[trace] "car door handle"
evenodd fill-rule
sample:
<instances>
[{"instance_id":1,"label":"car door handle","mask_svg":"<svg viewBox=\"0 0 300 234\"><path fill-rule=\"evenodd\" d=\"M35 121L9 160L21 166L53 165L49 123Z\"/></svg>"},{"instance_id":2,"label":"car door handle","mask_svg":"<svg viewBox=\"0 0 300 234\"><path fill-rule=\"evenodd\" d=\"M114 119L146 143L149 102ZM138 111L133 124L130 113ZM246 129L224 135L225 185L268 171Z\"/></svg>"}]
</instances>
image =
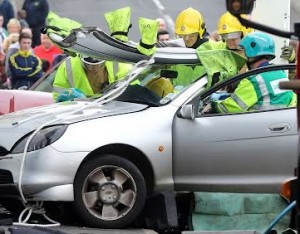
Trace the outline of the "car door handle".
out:
<instances>
[{"instance_id":1,"label":"car door handle","mask_svg":"<svg viewBox=\"0 0 300 234\"><path fill-rule=\"evenodd\" d=\"M290 130L290 125L286 123L275 123L277 124L273 124L268 127L270 128L268 128L270 132L279 133L281 133L286 132Z\"/></svg>"}]
</instances>

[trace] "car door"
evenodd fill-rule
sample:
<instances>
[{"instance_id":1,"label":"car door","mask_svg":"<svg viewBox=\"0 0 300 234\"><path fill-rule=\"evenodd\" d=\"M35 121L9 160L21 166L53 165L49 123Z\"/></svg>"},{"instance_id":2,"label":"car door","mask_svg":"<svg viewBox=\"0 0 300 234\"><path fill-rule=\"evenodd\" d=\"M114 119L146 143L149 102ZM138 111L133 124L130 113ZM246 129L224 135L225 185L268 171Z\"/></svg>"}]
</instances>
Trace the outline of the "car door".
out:
<instances>
[{"instance_id":1,"label":"car door","mask_svg":"<svg viewBox=\"0 0 300 234\"><path fill-rule=\"evenodd\" d=\"M296 113L295 108L281 109L232 114L198 114L195 119L187 119L183 118L178 115L174 118L173 129L173 172L176 190L182 190L232 192L278 192L282 183L289 177L293 176L297 161L297 136Z\"/></svg>"}]
</instances>

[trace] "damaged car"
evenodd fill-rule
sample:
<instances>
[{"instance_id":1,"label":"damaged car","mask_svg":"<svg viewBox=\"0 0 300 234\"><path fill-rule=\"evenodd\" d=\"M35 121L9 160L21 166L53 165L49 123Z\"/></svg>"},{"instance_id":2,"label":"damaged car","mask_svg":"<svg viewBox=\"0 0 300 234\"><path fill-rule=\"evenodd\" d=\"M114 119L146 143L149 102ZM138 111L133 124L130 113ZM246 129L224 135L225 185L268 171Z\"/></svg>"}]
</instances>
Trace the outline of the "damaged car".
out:
<instances>
[{"instance_id":1,"label":"damaged car","mask_svg":"<svg viewBox=\"0 0 300 234\"><path fill-rule=\"evenodd\" d=\"M269 71L294 69L296 65L276 65L260 68L236 75L210 86L211 78L207 75L199 77L184 87L173 85L180 74L171 68L175 65L182 65L192 69L201 64L195 50L186 48L167 48L162 48L151 59L136 65L131 73L123 79L106 87L101 96L95 99L85 99L63 102L8 114L0 117L0 202L25 199L29 202L61 202L72 203L78 217L88 226L107 228L120 228L130 225L141 213L147 198L155 192L164 191L184 192L189 191L257 193L278 193L283 182L293 175L297 159L297 135L296 112L294 107L236 113L215 113L208 109L211 95L247 77Z\"/></svg>"}]
</instances>

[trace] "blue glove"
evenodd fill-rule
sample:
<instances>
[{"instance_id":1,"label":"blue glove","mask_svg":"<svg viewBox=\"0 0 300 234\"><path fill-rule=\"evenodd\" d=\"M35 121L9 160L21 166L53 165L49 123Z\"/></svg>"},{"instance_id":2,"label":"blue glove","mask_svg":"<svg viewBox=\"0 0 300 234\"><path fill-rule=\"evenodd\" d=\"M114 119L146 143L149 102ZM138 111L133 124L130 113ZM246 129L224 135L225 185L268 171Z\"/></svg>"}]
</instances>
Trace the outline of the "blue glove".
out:
<instances>
[{"instance_id":1,"label":"blue glove","mask_svg":"<svg viewBox=\"0 0 300 234\"><path fill-rule=\"evenodd\" d=\"M59 94L57 98L56 97L56 102L61 102L73 100L76 98L86 98L86 97L79 89L75 88L72 88L68 89L60 93Z\"/></svg>"},{"instance_id":2,"label":"blue glove","mask_svg":"<svg viewBox=\"0 0 300 234\"><path fill-rule=\"evenodd\" d=\"M210 101L214 102L215 101L220 101L224 100L231 95L225 91L221 91L223 92L217 92L212 94L210 98Z\"/></svg>"}]
</instances>

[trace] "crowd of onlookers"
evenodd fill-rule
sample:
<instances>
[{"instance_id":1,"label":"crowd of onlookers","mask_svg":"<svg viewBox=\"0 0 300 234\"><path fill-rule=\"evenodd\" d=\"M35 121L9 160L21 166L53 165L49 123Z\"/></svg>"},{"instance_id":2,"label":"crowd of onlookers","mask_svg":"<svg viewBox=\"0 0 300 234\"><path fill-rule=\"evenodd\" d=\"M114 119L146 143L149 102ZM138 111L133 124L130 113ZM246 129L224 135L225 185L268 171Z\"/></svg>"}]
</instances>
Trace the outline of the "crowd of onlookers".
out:
<instances>
[{"instance_id":1,"label":"crowd of onlookers","mask_svg":"<svg viewBox=\"0 0 300 234\"><path fill-rule=\"evenodd\" d=\"M49 6L47 0L25 0L21 8L15 10L9 0L0 0L0 88L14 89L23 88L28 88L46 72L55 62L54 60L56 56L64 52L54 45L47 35L41 33L41 28L45 26L45 20L49 11Z\"/></svg>"}]
</instances>

